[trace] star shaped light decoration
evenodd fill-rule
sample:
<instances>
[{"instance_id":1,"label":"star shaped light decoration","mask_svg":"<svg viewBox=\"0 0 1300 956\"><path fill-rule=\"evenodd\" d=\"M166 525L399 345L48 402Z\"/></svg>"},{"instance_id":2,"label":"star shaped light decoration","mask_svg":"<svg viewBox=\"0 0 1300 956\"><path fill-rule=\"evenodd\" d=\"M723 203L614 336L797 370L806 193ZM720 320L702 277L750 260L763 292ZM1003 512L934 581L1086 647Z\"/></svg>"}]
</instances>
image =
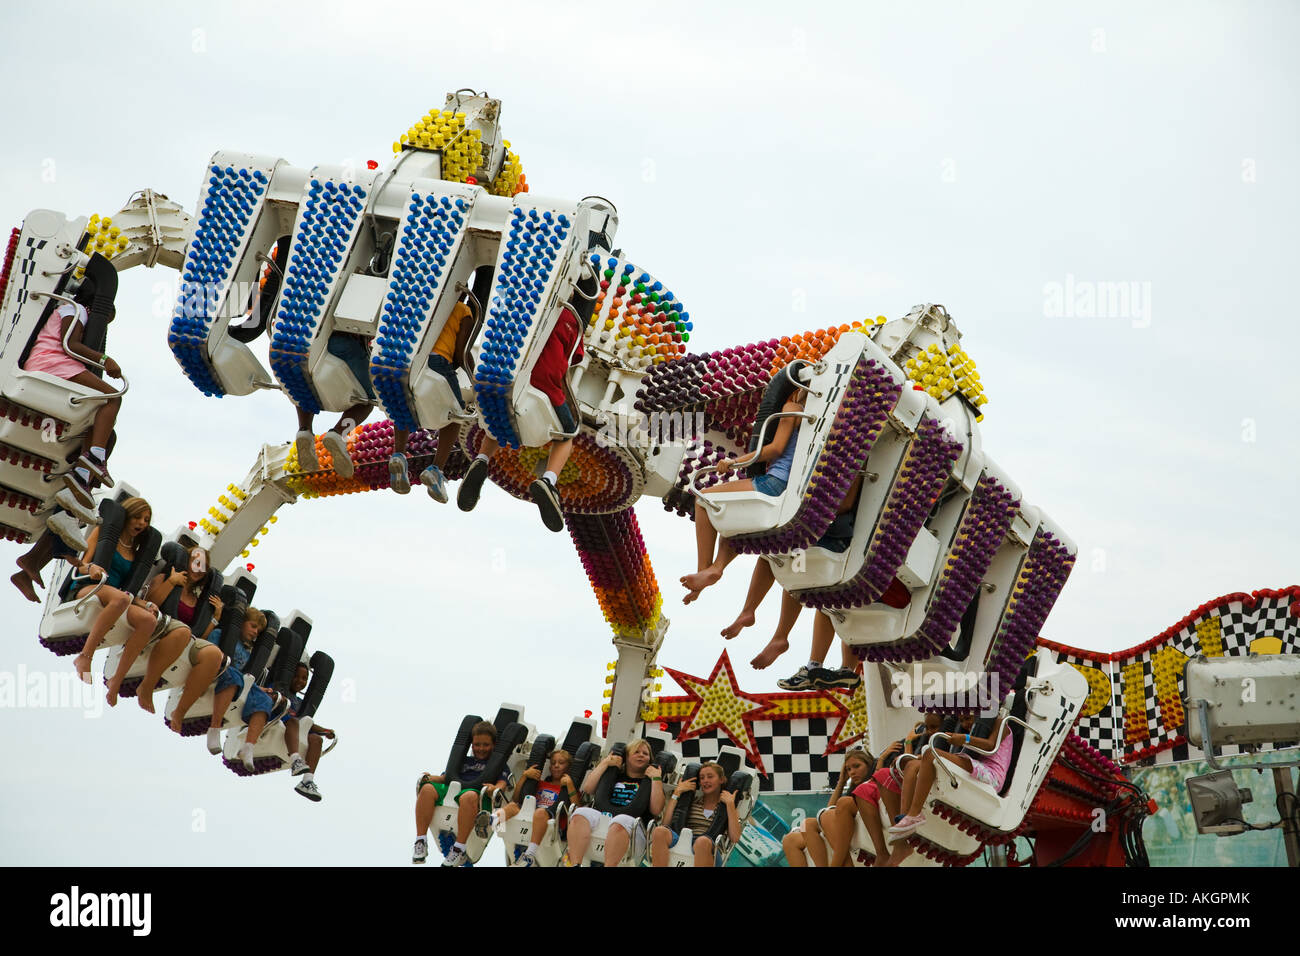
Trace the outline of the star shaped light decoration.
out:
<instances>
[{"instance_id":1,"label":"star shaped light decoration","mask_svg":"<svg viewBox=\"0 0 1300 956\"><path fill-rule=\"evenodd\" d=\"M824 755L846 750L865 736L868 730L867 707L865 691L865 680L861 680L853 691L849 692L841 689L832 689L823 692L842 707L839 722L830 736L826 750Z\"/></svg>"},{"instance_id":2,"label":"star shaped light decoration","mask_svg":"<svg viewBox=\"0 0 1300 956\"><path fill-rule=\"evenodd\" d=\"M766 771L754 739L752 722L762 717L769 707L766 695L747 695L740 692L727 651L724 649L709 678L702 679L667 667L663 668L688 694L694 705L685 719L678 740L685 740L715 729L727 735L737 747L745 751L752 765L766 776Z\"/></svg>"}]
</instances>

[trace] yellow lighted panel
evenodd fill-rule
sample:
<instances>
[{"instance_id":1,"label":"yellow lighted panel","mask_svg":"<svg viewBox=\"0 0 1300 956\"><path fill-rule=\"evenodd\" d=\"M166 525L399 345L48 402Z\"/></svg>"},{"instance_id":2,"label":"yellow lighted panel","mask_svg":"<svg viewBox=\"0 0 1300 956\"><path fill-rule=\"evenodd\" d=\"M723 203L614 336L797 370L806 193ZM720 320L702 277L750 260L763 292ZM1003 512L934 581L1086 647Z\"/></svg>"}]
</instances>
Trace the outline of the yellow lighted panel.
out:
<instances>
[{"instance_id":1,"label":"yellow lighted panel","mask_svg":"<svg viewBox=\"0 0 1300 956\"><path fill-rule=\"evenodd\" d=\"M975 363L955 342L945 353L937 343L933 343L925 350L906 361L904 370L909 380L924 387L926 391L938 401L942 402L956 392L960 392L979 410L988 402ZM977 416L977 421L982 420L982 410Z\"/></svg>"}]
</instances>

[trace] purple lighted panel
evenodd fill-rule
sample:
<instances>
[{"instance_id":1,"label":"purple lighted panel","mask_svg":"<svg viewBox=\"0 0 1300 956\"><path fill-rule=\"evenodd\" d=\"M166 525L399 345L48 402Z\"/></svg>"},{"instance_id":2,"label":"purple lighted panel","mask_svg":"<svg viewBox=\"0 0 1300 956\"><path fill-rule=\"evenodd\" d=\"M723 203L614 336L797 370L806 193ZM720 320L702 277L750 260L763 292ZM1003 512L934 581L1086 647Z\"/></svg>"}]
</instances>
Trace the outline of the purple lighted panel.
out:
<instances>
[{"instance_id":1,"label":"purple lighted panel","mask_svg":"<svg viewBox=\"0 0 1300 956\"><path fill-rule=\"evenodd\" d=\"M899 468L898 476L883 507L863 567L848 582L831 587L799 593L803 605L814 608L858 608L876 601L892 582L944 485L953 463L961 454L961 445L950 438L938 423L928 418L922 418Z\"/></svg>"},{"instance_id":2,"label":"purple lighted panel","mask_svg":"<svg viewBox=\"0 0 1300 956\"><path fill-rule=\"evenodd\" d=\"M876 645L859 649L869 661L914 661L927 659L948 646L962 616L965 612L1019 508L1019 501L992 476L984 474L978 483L965 510L946 556L940 578L933 591L925 618L913 636L885 645Z\"/></svg>"},{"instance_id":3,"label":"purple lighted panel","mask_svg":"<svg viewBox=\"0 0 1300 956\"><path fill-rule=\"evenodd\" d=\"M1042 626L1072 570L1075 557L1055 535L1041 528L1035 536L1008 601L996 636L990 647L986 668L998 673L1005 686L1011 686L1023 662L1034 647Z\"/></svg>"},{"instance_id":4,"label":"purple lighted panel","mask_svg":"<svg viewBox=\"0 0 1300 956\"><path fill-rule=\"evenodd\" d=\"M826 533L853 481L864 465L873 444L898 400L902 387L887 370L872 359L861 359L854 369L799 508L790 521L779 528L755 534L738 535L728 539L737 552L752 554L781 554L809 547Z\"/></svg>"}]
</instances>

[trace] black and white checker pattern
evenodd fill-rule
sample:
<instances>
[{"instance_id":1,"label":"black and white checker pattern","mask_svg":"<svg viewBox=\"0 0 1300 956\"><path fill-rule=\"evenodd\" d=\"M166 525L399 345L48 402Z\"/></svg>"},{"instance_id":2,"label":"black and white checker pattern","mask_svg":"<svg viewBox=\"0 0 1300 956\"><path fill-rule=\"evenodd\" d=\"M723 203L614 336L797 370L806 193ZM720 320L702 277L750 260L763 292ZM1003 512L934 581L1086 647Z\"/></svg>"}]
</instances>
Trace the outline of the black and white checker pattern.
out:
<instances>
[{"instance_id":1,"label":"black and white checker pattern","mask_svg":"<svg viewBox=\"0 0 1300 956\"><path fill-rule=\"evenodd\" d=\"M1113 665L1107 661L1099 661L1058 651L1058 657L1064 661L1085 668L1091 668L1104 674L1111 689L1107 702L1097 713L1079 718L1075 725L1073 732L1095 749L1112 758L1122 738L1115 719L1115 702Z\"/></svg>"},{"instance_id":2,"label":"black and white checker pattern","mask_svg":"<svg viewBox=\"0 0 1300 956\"><path fill-rule=\"evenodd\" d=\"M807 792L832 788L836 782L843 760L843 752L822 756L829 745L836 721L820 718L805 718L792 720L758 720L753 722L753 738L758 752L761 756L766 774L759 777L761 792ZM675 738L672 745L687 763L716 759L722 746L735 746L727 735L714 730L684 741L676 741L684 723L680 721L670 721L666 731Z\"/></svg>"},{"instance_id":3,"label":"black and white checker pattern","mask_svg":"<svg viewBox=\"0 0 1300 956\"><path fill-rule=\"evenodd\" d=\"M1300 653L1300 620L1289 612L1293 597L1284 594L1277 597L1262 597L1249 607L1240 600L1230 601L1190 621L1173 634L1160 646L1129 658L1103 663L1061 652L1061 659L1108 673L1112 684L1111 704L1097 714L1079 719L1074 731L1087 743L1117 763L1124 763L1124 758L1153 747L1164 747L1158 753L1128 762L1140 765L1160 764L1203 759L1201 751L1184 741L1173 743L1186 734L1185 724L1167 729L1156 707L1155 681L1152 660L1164 647L1171 647L1190 659L1203 653L1196 623L1218 618L1224 656L1237 656L1249 653L1252 641L1262 637L1275 637L1282 642L1282 653ZM1135 662L1141 663L1143 670L1141 691L1147 735L1130 746L1125 743L1124 669ZM1240 753L1240 748L1229 746L1223 749L1224 756ZM1181 674L1178 683L1179 697L1185 697L1185 685Z\"/></svg>"}]
</instances>

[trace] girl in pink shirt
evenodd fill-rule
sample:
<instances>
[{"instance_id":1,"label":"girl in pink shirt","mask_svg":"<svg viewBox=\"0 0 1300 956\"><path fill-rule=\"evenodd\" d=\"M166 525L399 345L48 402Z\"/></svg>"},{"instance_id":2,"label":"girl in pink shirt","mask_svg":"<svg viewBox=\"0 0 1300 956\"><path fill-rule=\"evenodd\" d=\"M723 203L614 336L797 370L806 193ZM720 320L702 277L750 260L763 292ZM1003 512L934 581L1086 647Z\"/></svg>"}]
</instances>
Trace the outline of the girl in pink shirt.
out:
<instances>
[{"instance_id":1,"label":"girl in pink shirt","mask_svg":"<svg viewBox=\"0 0 1300 956\"><path fill-rule=\"evenodd\" d=\"M1014 743L1010 727L1004 718L999 716L988 738L973 738L969 733L953 732L947 734L953 750L949 752L928 750L921 759L913 762L917 769L908 768L904 778L901 805L907 814L889 829L889 840L902 842L927 820L922 812L936 778L935 755L956 765L997 792L1001 790L1009 770ZM897 865L910 851L904 842L891 856L890 865ZM968 745L982 751L992 751L989 755L956 751Z\"/></svg>"}]
</instances>

